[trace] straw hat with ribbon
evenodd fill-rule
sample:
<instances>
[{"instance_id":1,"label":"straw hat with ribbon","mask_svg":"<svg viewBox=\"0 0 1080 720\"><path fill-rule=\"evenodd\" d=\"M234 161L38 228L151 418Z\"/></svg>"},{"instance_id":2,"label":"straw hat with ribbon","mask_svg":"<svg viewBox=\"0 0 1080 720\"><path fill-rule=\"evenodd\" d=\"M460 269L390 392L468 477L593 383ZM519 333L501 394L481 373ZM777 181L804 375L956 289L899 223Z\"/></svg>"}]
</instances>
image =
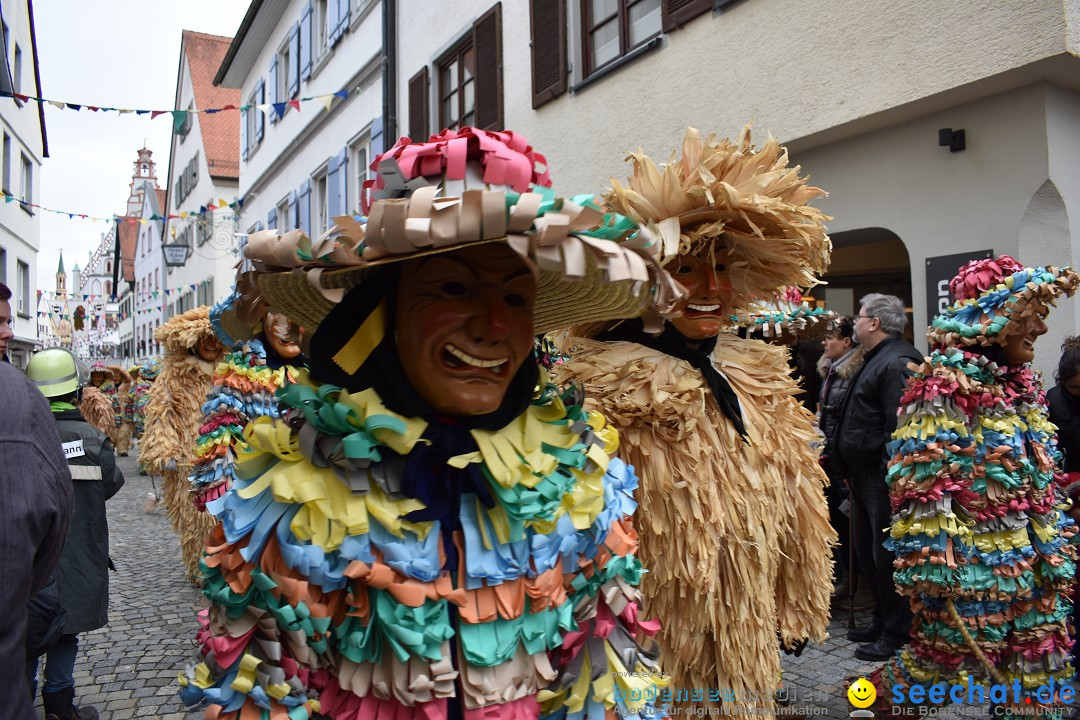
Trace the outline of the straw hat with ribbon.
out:
<instances>
[{"instance_id":1,"label":"straw hat with ribbon","mask_svg":"<svg viewBox=\"0 0 1080 720\"><path fill-rule=\"evenodd\" d=\"M1024 319L1033 314L1045 313L1048 305L1054 305L1060 295L1071 296L1080 282L1080 276L1070 268L1042 267L1025 267L1009 255L1001 255L997 258L972 261L962 267L950 283L950 292L955 302L934 318L927 334L929 344L952 347L995 344L1004 344L1008 337L1022 330Z\"/></svg>"},{"instance_id":2,"label":"straw hat with ribbon","mask_svg":"<svg viewBox=\"0 0 1080 720\"><path fill-rule=\"evenodd\" d=\"M235 348L256 337L262 332L262 324L270 306L259 290L256 271L246 271L238 274L234 290L228 297L218 303L210 310L209 319L214 332L226 347Z\"/></svg>"},{"instance_id":3,"label":"straw hat with ribbon","mask_svg":"<svg viewBox=\"0 0 1080 720\"><path fill-rule=\"evenodd\" d=\"M687 130L679 159L674 156L662 168L642 152L632 153L633 173L624 185L613 178L613 189L603 198L607 207L653 230L659 241L649 248L663 265L680 255L712 250L725 255L728 274L734 291L732 311L745 311L754 300L769 300L789 286L813 287L827 268L832 248L824 224L828 217L807 203L826 193L808 185L798 166L790 167L786 150L770 135L762 148L752 146L749 126L744 127L737 141L716 141L712 135L703 140L698 129Z\"/></svg>"},{"instance_id":4,"label":"straw hat with ribbon","mask_svg":"<svg viewBox=\"0 0 1080 720\"><path fill-rule=\"evenodd\" d=\"M465 128L432 136L428 142L416 143L404 138L376 160L377 178L366 183L364 202L367 218L334 217L335 226L317 241L296 230L279 235L272 231L250 234L244 253L256 265L258 290L271 307L313 333L336 305L377 268L430 254L456 250L482 243L505 243L515 250L538 277L534 322L537 334L582 322L631 317L667 310L678 297L679 289L658 266L647 248L652 244L652 233L621 217L605 213L590 195L558 199L550 189L544 158L513 131L494 132Z\"/></svg>"}]
</instances>

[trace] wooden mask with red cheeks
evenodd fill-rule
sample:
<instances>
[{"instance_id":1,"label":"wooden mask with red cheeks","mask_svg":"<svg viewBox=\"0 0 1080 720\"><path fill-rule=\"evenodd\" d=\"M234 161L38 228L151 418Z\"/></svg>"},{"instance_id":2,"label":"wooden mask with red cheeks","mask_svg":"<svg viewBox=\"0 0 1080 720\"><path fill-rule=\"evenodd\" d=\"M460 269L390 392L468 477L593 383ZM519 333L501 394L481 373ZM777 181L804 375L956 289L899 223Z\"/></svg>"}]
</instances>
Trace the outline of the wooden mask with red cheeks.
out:
<instances>
[{"instance_id":1,"label":"wooden mask with red cheeks","mask_svg":"<svg viewBox=\"0 0 1080 720\"><path fill-rule=\"evenodd\" d=\"M297 336L294 326L285 315L268 312L263 318L263 333L267 343L272 351L280 358L287 360L297 357L301 351L299 345L291 339Z\"/></svg>"},{"instance_id":2,"label":"wooden mask with red cheeks","mask_svg":"<svg viewBox=\"0 0 1080 720\"><path fill-rule=\"evenodd\" d=\"M198 357L204 361L211 362L218 359L222 351L223 347L219 340L213 335L207 335L200 338L193 350Z\"/></svg>"},{"instance_id":3,"label":"wooden mask with red cheeks","mask_svg":"<svg viewBox=\"0 0 1080 720\"><path fill-rule=\"evenodd\" d=\"M402 267L396 296L395 327L398 354L407 380L424 400L437 411L454 416L482 415L498 410L514 376L531 353L534 341L533 314L536 295L536 278L512 249L502 244L485 244L408 261Z\"/></svg>"},{"instance_id":4,"label":"wooden mask with red cheeks","mask_svg":"<svg viewBox=\"0 0 1080 720\"><path fill-rule=\"evenodd\" d=\"M680 255L666 267L674 278L687 289L687 295L682 304L682 316L668 321L686 337L692 339L705 339L718 335L724 327L730 323L730 308L733 292L726 265L728 253L720 246L715 250L707 247L697 253Z\"/></svg>"}]
</instances>

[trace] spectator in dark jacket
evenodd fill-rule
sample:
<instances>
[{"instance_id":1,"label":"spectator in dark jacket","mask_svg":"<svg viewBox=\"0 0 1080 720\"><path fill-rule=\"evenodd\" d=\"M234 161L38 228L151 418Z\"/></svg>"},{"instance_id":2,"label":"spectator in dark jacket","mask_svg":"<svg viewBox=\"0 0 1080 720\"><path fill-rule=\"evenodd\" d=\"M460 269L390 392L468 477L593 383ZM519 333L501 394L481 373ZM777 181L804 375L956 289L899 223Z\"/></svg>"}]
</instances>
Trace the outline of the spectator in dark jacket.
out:
<instances>
[{"instance_id":1,"label":"spectator in dark jacket","mask_svg":"<svg viewBox=\"0 0 1080 720\"><path fill-rule=\"evenodd\" d=\"M885 481L887 466L886 446L896 428L899 400L911 371L907 364L922 361L922 355L901 336L908 322L903 302L898 297L874 293L862 297L860 311L854 322L854 340L866 348L864 365L854 377L843 402L835 434L836 457L850 484L855 546L860 571L870 582L875 602L872 624L849 631L849 640L864 643L855 650L855 657L864 660L885 660L907 642L910 632L911 614L908 601L895 592L893 578L893 553L883 547L884 531L892 522L888 488Z\"/></svg>"},{"instance_id":2,"label":"spectator in dark jacket","mask_svg":"<svg viewBox=\"0 0 1080 720\"><path fill-rule=\"evenodd\" d=\"M46 651L45 676L42 697L47 720L89 720L99 717L95 709L88 707L79 708L74 705L74 668L78 647L78 634L102 627L107 623L108 601L108 530L105 504L124 484L124 477L116 466L112 447L105 435L85 421L74 405L79 387L79 374L75 358L66 350L54 348L34 354L27 368L27 375L50 402L55 424L71 475L75 499L75 515L56 574L65 619L62 636ZM36 682L37 658L27 663L32 689Z\"/></svg>"},{"instance_id":3,"label":"spectator in dark jacket","mask_svg":"<svg viewBox=\"0 0 1080 720\"><path fill-rule=\"evenodd\" d=\"M849 496L845 475L836 457L835 444L837 428L843 401L854 377L862 367L866 349L853 341L854 318L842 317L827 333L821 344L824 351L817 365L818 373L821 378L817 415L818 425L825 440L821 463L831 481L826 493L831 523L838 534L839 541L835 551L836 574L840 581L834 590L834 599L839 600L847 599L853 578L845 571L849 562L850 538L848 517L840 509Z\"/></svg>"},{"instance_id":4,"label":"spectator in dark jacket","mask_svg":"<svg viewBox=\"0 0 1080 720\"><path fill-rule=\"evenodd\" d=\"M0 362L0 394L4 407L3 420L0 424L0 586L0 607L3 611L0 621L0 695L6 708L2 716L16 720L29 720L35 717L26 677L25 641L28 619L25 609L33 596L48 582L60 557L72 512L72 494L70 476L47 402L21 372L7 363Z\"/></svg>"},{"instance_id":5,"label":"spectator in dark jacket","mask_svg":"<svg viewBox=\"0 0 1080 720\"><path fill-rule=\"evenodd\" d=\"M1067 473L1080 473L1080 335L1066 338L1062 346L1062 353L1055 376L1056 385L1047 392L1047 400L1049 407L1049 418L1057 427L1058 448L1064 455L1063 469ZM1077 491L1069 494L1076 495Z\"/></svg>"}]
</instances>

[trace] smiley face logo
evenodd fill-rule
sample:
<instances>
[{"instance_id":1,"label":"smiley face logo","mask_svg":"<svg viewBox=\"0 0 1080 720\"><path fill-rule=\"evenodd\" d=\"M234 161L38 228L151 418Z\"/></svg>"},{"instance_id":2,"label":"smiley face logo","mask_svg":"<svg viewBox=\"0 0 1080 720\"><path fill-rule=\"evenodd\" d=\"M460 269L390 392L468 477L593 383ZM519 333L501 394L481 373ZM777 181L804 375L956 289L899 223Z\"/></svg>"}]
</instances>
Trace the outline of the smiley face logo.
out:
<instances>
[{"instance_id":1,"label":"smiley face logo","mask_svg":"<svg viewBox=\"0 0 1080 720\"><path fill-rule=\"evenodd\" d=\"M876 699L876 690L873 684L864 678L859 678L848 687L847 695L850 703L857 708L866 708L872 705Z\"/></svg>"}]
</instances>

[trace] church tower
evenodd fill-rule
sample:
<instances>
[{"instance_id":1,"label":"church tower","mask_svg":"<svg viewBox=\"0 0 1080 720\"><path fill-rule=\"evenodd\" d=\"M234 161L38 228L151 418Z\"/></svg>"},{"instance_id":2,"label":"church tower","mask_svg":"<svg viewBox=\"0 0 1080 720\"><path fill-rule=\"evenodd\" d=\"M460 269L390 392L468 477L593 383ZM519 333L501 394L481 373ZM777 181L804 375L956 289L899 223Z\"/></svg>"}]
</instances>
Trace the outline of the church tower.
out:
<instances>
[{"instance_id":1,"label":"church tower","mask_svg":"<svg viewBox=\"0 0 1080 720\"><path fill-rule=\"evenodd\" d=\"M56 277L56 289L55 293L58 297L67 295L66 279L67 279L63 261L62 249L61 251Z\"/></svg>"},{"instance_id":2,"label":"church tower","mask_svg":"<svg viewBox=\"0 0 1080 720\"><path fill-rule=\"evenodd\" d=\"M142 207L146 183L150 183L152 187L157 188L155 164L152 159L152 152L145 146L138 150L138 157L134 163L126 214L130 217L136 217L140 215Z\"/></svg>"}]
</instances>

